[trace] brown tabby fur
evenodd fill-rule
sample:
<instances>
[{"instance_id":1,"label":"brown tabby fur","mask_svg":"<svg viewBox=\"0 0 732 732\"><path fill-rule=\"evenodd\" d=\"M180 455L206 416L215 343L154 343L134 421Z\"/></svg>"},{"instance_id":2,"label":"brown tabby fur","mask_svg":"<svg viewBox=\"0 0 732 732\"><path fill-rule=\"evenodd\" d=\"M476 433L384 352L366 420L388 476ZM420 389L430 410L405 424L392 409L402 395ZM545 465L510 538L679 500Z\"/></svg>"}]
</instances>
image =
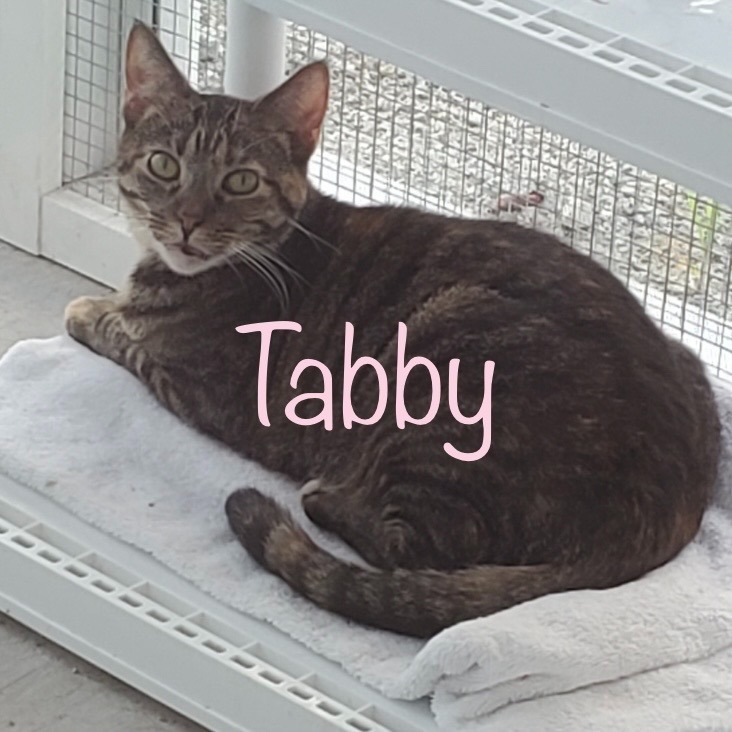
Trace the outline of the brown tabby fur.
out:
<instances>
[{"instance_id":1,"label":"brown tabby fur","mask_svg":"<svg viewBox=\"0 0 732 732\"><path fill-rule=\"evenodd\" d=\"M694 537L716 476L720 427L710 388L698 358L660 332L625 288L607 270L548 235L507 223L456 219L395 207L357 208L321 196L306 181L306 164L317 139L327 99L327 71L321 63L308 66L259 103L193 92L168 60L152 33L138 24L128 44L126 126L119 148L120 183L136 233L147 250L124 291L109 298L76 300L67 309L67 328L74 338L133 372L178 416L246 456L301 481L315 479L302 498L308 517L351 544L375 569L361 569L337 560L318 548L280 507L251 488L233 493L225 506L233 530L255 559L319 605L363 623L424 637L458 621L494 612L545 594L576 588L605 588L631 580L671 559ZM424 355L437 365L445 386L449 359L461 358L459 391L463 413L473 415L483 400L483 362L494 359L492 448L484 459L466 463L448 456L441 447L447 440L464 452L480 446L481 426L459 424L450 414L444 394L437 417L428 426L395 427L393 390L397 323L408 324L407 356ZM390 394L386 416L374 426L299 427L284 418L284 405L297 393L321 391L323 381L313 368L305 371L295 392L288 383L295 365L303 358L316 358L331 368L335 395L342 394L344 322L355 324L354 355L377 358L389 372ZM282 319L298 321L304 331L273 336L269 376L269 428L259 424L256 406L259 336L235 333L237 325ZM263 183L251 196L226 196L219 187L223 174L241 167L257 170ZM417 368L407 382L406 403L414 416L428 411L430 384L425 370ZM165 150L181 163L181 174L172 184L159 182L145 168L150 153ZM368 416L375 405L375 379L366 374L353 385L356 413Z\"/></svg>"}]
</instances>

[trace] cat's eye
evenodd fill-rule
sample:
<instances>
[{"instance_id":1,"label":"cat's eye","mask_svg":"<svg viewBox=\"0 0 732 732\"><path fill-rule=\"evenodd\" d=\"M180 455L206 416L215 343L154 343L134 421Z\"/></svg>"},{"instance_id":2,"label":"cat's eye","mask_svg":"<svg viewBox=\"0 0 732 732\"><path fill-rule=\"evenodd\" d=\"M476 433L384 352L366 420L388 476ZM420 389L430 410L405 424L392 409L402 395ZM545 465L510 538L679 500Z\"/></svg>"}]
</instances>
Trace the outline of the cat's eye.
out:
<instances>
[{"instance_id":1,"label":"cat's eye","mask_svg":"<svg viewBox=\"0 0 732 732\"><path fill-rule=\"evenodd\" d=\"M222 188L227 192L234 195L247 195L252 193L259 187L259 176L256 171L248 169L241 169L228 174L224 179L222 183Z\"/></svg>"},{"instance_id":2,"label":"cat's eye","mask_svg":"<svg viewBox=\"0 0 732 732\"><path fill-rule=\"evenodd\" d=\"M171 181L177 179L180 173L180 166L177 160L167 152L159 151L153 153L148 160L148 169L156 177L165 181Z\"/></svg>"}]
</instances>

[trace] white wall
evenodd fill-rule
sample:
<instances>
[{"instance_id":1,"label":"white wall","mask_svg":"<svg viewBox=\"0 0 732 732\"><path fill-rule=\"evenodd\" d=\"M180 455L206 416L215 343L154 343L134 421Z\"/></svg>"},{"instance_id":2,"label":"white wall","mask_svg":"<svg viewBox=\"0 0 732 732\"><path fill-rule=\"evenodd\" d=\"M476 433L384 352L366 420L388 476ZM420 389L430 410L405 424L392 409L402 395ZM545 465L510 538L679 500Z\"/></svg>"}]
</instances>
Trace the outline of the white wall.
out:
<instances>
[{"instance_id":1,"label":"white wall","mask_svg":"<svg viewBox=\"0 0 732 732\"><path fill-rule=\"evenodd\" d=\"M39 247L40 197L59 186L61 182L65 23L65 3L61 0L0 0L0 238L29 251L37 252Z\"/></svg>"}]
</instances>

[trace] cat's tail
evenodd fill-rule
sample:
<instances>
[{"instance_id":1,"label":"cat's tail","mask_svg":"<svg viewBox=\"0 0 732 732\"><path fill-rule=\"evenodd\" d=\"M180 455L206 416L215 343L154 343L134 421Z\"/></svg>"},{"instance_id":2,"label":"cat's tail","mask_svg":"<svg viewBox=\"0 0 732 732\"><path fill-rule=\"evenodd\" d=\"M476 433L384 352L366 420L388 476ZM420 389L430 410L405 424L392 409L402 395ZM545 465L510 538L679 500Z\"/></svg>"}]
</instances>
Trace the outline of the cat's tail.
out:
<instances>
[{"instance_id":1,"label":"cat's tail","mask_svg":"<svg viewBox=\"0 0 732 732\"><path fill-rule=\"evenodd\" d=\"M316 545L286 510L254 489L241 489L232 494L226 502L226 512L233 531L251 556L266 569L282 578L297 591L321 607L365 624L413 636L428 637L457 622L487 615L540 596L578 586L570 571L549 565L521 566L500 566L486 565L452 571L396 569L392 570L365 569L336 558Z\"/></svg>"}]
</instances>

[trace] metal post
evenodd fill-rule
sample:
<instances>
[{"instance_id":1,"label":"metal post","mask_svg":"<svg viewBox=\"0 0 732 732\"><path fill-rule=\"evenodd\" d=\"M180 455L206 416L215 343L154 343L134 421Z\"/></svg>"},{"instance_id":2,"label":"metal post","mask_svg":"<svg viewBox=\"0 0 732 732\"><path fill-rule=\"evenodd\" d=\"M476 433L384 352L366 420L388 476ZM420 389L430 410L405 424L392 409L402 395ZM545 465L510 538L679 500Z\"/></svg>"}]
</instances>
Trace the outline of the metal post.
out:
<instances>
[{"instance_id":1,"label":"metal post","mask_svg":"<svg viewBox=\"0 0 732 732\"><path fill-rule=\"evenodd\" d=\"M283 81L285 66L285 23L282 19L253 7L243 0L229 0L227 10L227 53L224 80L224 87L227 94L247 99L254 99L271 90Z\"/></svg>"}]
</instances>

